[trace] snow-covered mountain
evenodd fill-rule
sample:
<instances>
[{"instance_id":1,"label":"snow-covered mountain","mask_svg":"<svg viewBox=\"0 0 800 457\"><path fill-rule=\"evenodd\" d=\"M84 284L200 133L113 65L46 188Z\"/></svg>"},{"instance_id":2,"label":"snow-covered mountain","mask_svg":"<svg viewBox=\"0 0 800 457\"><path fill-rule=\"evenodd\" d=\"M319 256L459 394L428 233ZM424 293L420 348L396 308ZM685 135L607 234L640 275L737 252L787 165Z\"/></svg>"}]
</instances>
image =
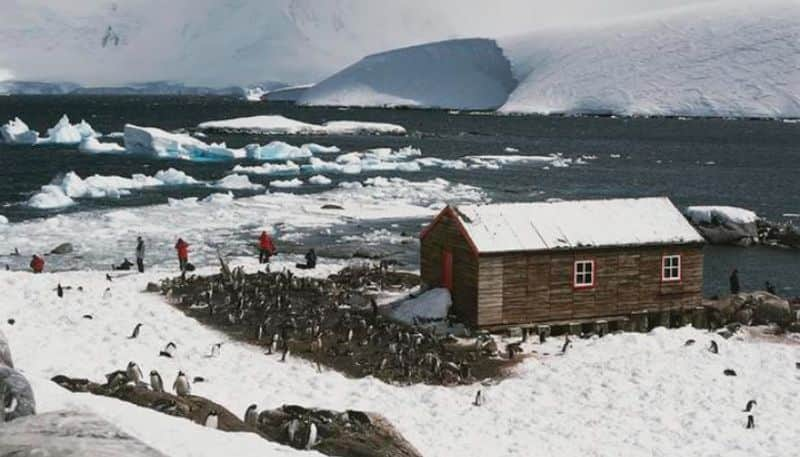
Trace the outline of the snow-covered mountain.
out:
<instances>
[{"instance_id":1,"label":"snow-covered mountain","mask_svg":"<svg viewBox=\"0 0 800 457\"><path fill-rule=\"evenodd\" d=\"M306 104L377 106L396 104L453 108L497 108L506 113L586 113L609 114L762 117L800 117L800 3L794 0L753 4L719 3L683 8L611 23L579 27L554 27L496 40L499 46L487 47L484 54L475 52L465 57L463 39L383 53L366 58L320 83L305 94L299 101ZM506 77L510 72L518 84L509 84Z\"/></svg>"}]
</instances>

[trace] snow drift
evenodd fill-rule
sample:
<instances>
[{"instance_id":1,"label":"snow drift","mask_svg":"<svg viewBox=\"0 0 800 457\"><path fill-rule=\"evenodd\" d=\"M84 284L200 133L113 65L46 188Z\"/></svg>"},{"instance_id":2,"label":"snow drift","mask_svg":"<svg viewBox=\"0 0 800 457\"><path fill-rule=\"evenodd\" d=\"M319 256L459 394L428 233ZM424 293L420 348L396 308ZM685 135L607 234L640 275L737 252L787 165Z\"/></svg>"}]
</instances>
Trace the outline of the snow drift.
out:
<instances>
[{"instance_id":1,"label":"snow drift","mask_svg":"<svg viewBox=\"0 0 800 457\"><path fill-rule=\"evenodd\" d=\"M408 299L392 305L390 311L390 316L395 319L410 325L417 325L423 323L434 321L440 321L446 318L449 309L452 304L452 298L449 290L445 288L435 288L425 292L414 298Z\"/></svg>"},{"instance_id":2,"label":"snow drift","mask_svg":"<svg viewBox=\"0 0 800 457\"><path fill-rule=\"evenodd\" d=\"M472 109L495 109L503 105L516 84L511 72L511 65L493 39L462 39L427 44L394 50L369 56L326 79L305 91L297 102L306 105L402 106Z\"/></svg>"}]
</instances>

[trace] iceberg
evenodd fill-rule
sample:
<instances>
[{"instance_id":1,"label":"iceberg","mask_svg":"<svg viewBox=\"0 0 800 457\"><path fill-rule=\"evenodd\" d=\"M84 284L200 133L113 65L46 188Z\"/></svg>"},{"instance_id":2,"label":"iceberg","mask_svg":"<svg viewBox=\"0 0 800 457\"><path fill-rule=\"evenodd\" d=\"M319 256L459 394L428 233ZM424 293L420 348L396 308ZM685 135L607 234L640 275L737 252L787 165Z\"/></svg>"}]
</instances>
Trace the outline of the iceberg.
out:
<instances>
[{"instance_id":1,"label":"iceberg","mask_svg":"<svg viewBox=\"0 0 800 457\"><path fill-rule=\"evenodd\" d=\"M130 190L148 187L190 185L199 184L199 182L182 171L171 168L159 171L152 177L141 174L135 174L130 178L116 176L94 175L83 179L75 172L71 171L56 179L50 184L41 187L40 191L32 196L27 202L28 206L39 209L51 209L67 207L76 203L74 199L87 198L117 198L130 194Z\"/></svg>"},{"instance_id":2,"label":"iceberg","mask_svg":"<svg viewBox=\"0 0 800 457\"><path fill-rule=\"evenodd\" d=\"M255 183L252 183L246 175L233 174L225 177L215 182L212 186L214 187L226 189L249 190L255 190L264 189L263 185Z\"/></svg>"},{"instance_id":3,"label":"iceberg","mask_svg":"<svg viewBox=\"0 0 800 457\"><path fill-rule=\"evenodd\" d=\"M71 124L67 115L63 115L54 127L48 129L48 136L39 140L38 144L52 144L75 145L80 144L84 138L93 138L101 136L84 120L77 124Z\"/></svg>"},{"instance_id":4,"label":"iceberg","mask_svg":"<svg viewBox=\"0 0 800 457\"><path fill-rule=\"evenodd\" d=\"M101 154L125 152L125 148L117 143L102 143L94 137L84 137L81 141L78 147L78 150L83 153L90 154Z\"/></svg>"},{"instance_id":5,"label":"iceberg","mask_svg":"<svg viewBox=\"0 0 800 457\"><path fill-rule=\"evenodd\" d=\"M248 166L236 165L232 171L236 173L240 173L260 175L265 175L290 176L300 174L301 167L292 161L288 161L284 164L265 163L259 166Z\"/></svg>"},{"instance_id":6,"label":"iceberg","mask_svg":"<svg viewBox=\"0 0 800 457\"><path fill-rule=\"evenodd\" d=\"M270 182L270 187L285 188L294 188L299 187L303 185L303 181L299 179L295 178L290 180L278 180Z\"/></svg>"},{"instance_id":7,"label":"iceberg","mask_svg":"<svg viewBox=\"0 0 800 457\"><path fill-rule=\"evenodd\" d=\"M0 128L0 135L3 141L8 144L19 144L32 145L37 143L39 139L39 133L30 129L22 120L16 117L14 119L10 120Z\"/></svg>"},{"instance_id":8,"label":"iceberg","mask_svg":"<svg viewBox=\"0 0 800 457\"><path fill-rule=\"evenodd\" d=\"M153 127L141 127L127 123L124 129L124 138L125 150L131 154L149 155L161 158L168 158L198 161L212 161L231 160L246 157L246 151L242 149L229 149L224 144L213 144L209 145L189 135L172 133Z\"/></svg>"},{"instance_id":9,"label":"iceberg","mask_svg":"<svg viewBox=\"0 0 800 457\"><path fill-rule=\"evenodd\" d=\"M328 185L332 183L332 180L322 175L314 175L308 179L309 183L317 185Z\"/></svg>"},{"instance_id":10,"label":"iceberg","mask_svg":"<svg viewBox=\"0 0 800 457\"><path fill-rule=\"evenodd\" d=\"M262 146L255 144L247 145L245 148L246 154L249 159L269 161L272 160L283 160L305 158L312 156L312 150L302 147L298 147L279 141L273 141L266 145Z\"/></svg>"},{"instance_id":11,"label":"iceberg","mask_svg":"<svg viewBox=\"0 0 800 457\"><path fill-rule=\"evenodd\" d=\"M309 151L313 154L339 153L341 151L339 147L335 146L325 146L313 143L302 144L301 148L305 149Z\"/></svg>"},{"instance_id":12,"label":"iceberg","mask_svg":"<svg viewBox=\"0 0 800 457\"><path fill-rule=\"evenodd\" d=\"M9 222L8 218L2 215L0 215L0 225L8 224Z\"/></svg>"},{"instance_id":13,"label":"iceberg","mask_svg":"<svg viewBox=\"0 0 800 457\"><path fill-rule=\"evenodd\" d=\"M350 121L331 121L321 125L307 123L277 115L261 115L248 117L209 121L201 123L196 127L201 130L229 133L245 133L265 135L274 135L278 134L291 135L341 135L374 134L403 135L407 132L402 126L385 123Z\"/></svg>"}]
</instances>

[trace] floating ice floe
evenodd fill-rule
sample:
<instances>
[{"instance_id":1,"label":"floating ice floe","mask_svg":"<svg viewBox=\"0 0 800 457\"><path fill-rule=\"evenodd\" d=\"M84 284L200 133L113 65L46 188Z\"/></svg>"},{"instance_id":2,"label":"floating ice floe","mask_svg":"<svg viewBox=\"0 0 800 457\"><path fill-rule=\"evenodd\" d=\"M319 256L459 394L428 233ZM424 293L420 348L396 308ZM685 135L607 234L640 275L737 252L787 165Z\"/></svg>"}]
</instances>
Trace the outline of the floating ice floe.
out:
<instances>
[{"instance_id":1,"label":"floating ice floe","mask_svg":"<svg viewBox=\"0 0 800 457\"><path fill-rule=\"evenodd\" d=\"M559 154L553 154L548 156L526 155L487 155L467 156L463 158L470 162L469 167L472 168L498 169L505 165L514 164L540 164L544 166L561 167L567 167L574 161L570 158L566 158Z\"/></svg>"},{"instance_id":2,"label":"floating ice floe","mask_svg":"<svg viewBox=\"0 0 800 457\"><path fill-rule=\"evenodd\" d=\"M94 175L84 179L72 171L56 179L50 184L44 186L28 200L27 205L34 208L43 209L53 209L66 207L75 204L75 199L84 198L117 198L121 196L130 194L130 190L148 187L165 186L190 185L199 184L197 180L178 170L171 168L157 172L153 177L140 174L135 174L130 178L115 176Z\"/></svg>"},{"instance_id":3,"label":"floating ice floe","mask_svg":"<svg viewBox=\"0 0 800 457\"><path fill-rule=\"evenodd\" d=\"M245 147L246 155L249 159L270 161L271 160L282 160L307 158L312 156L312 151L304 147L298 147L279 141L273 141L268 144L263 146L256 144L252 144Z\"/></svg>"},{"instance_id":4,"label":"floating ice floe","mask_svg":"<svg viewBox=\"0 0 800 457\"><path fill-rule=\"evenodd\" d=\"M261 102L262 98L267 92L260 87L256 87L254 88L248 88L245 93L245 100L252 102Z\"/></svg>"},{"instance_id":5,"label":"floating ice floe","mask_svg":"<svg viewBox=\"0 0 800 457\"><path fill-rule=\"evenodd\" d=\"M5 216L1 215L0 216L0 225L8 224L9 221L8 220Z\"/></svg>"},{"instance_id":6,"label":"floating ice floe","mask_svg":"<svg viewBox=\"0 0 800 457\"><path fill-rule=\"evenodd\" d=\"M265 163L258 166L249 166L235 165L232 171L235 173L243 173L259 175L290 176L300 174L300 166L292 161L287 161L286 163L282 164Z\"/></svg>"},{"instance_id":7,"label":"floating ice floe","mask_svg":"<svg viewBox=\"0 0 800 457\"><path fill-rule=\"evenodd\" d=\"M263 185L256 183L252 183L246 175L234 174L225 177L215 182L212 186L214 187L226 189L247 190L255 190L264 189Z\"/></svg>"},{"instance_id":8,"label":"floating ice floe","mask_svg":"<svg viewBox=\"0 0 800 457\"><path fill-rule=\"evenodd\" d=\"M230 191L226 193L215 193L211 194L204 198L199 201L207 204L218 205L226 205L234 201L234 194Z\"/></svg>"},{"instance_id":9,"label":"floating ice floe","mask_svg":"<svg viewBox=\"0 0 800 457\"><path fill-rule=\"evenodd\" d=\"M10 120L0 128L0 134L4 143L10 144L32 145L37 143L39 136L38 132L29 129L26 123L17 117L13 118L15 119Z\"/></svg>"},{"instance_id":10,"label":"floating ice floe","mask_svg":"<svg viewBox=\"0 0 800 457\"><path fill-rule=\"evenodd\" d=\"M93 154L121 153L126 151L124 147L116 143L103 143L94 137L86 137L79 143L78 150L83 153Z\"/></svg>"},{"instance_id":11,"label":"floating ice floe","mask_svg":"<svg viewBox=\"0 0 800 457\"><path fill-rule=\"evenodd\" d=\"M313 154L317 154L338 153L341 151L339 147L335 146L325 146L313 143L302 144L301 148L305 149L309 151Z\"/></svg>"},{"instance_id":12,"label":"floating ice floe","mask_svg":"<svg viewBox=\"0 0 800 457\"><path fill-rule=\"evenodd\" d=\"M270 187L283 188L294 188L299 187L303 185L303 181L299 179L295 178L290 180L278 180L270 182Z\"/></svg>"},{"instance_id":13,"label":"floating ice floe","mask_svg":"<svg viewBox=\"0 0 800 457\"><path fill-rule=\"evenodd\" d=\"M126 151L131 154L151 155L161 158L171 158L198 161L210 161L231 160L246 157L246 151L242 149L229 149L224 143L218 144L207 144L189 135L172 133L153 127L143 127L127 124L124 131L124 141Z\"/></svg>"},{"instance_id":14,"label":"floating ice floe","mask_svg":"<svg viewBox=\"0 0 800 457\"><path fill-rule=\"evenodd\" d=\"M308 179L308 182L312 184L319 185L328 185L332 183L332 180L322 175L314 175Z\"/></svg>"},{"instance_id":15,"label":"floating ice floe","mask_svg":"<svg viewBox=\"0 0 800 457\"><path fill-rule=\"evenodd\" d=\"M205 130L227 132L242 132L254 134L321 135L387 134L392 135L403 135L407 132L402 126L385 123L350 121L331 121L321 125L302 122L279 115L262 115L247 117L203 122L198 125L198 129Z\"/></svg>"}]
</instances>

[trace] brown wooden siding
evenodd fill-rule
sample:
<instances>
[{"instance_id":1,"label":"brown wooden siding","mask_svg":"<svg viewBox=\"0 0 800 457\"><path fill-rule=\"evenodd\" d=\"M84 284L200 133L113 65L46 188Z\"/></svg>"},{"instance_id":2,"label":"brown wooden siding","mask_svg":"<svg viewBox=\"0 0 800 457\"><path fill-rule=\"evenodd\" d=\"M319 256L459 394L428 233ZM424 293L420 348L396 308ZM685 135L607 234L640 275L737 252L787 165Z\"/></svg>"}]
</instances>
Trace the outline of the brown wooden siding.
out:
<instances>
[{"instance_id":1,"label":"brown wooden siding","mask_svg":"<svg viewBox=\"0 0 800 457\"><path fill-rule=\"evenodd\" d=\"M702 247L698 245L680 245L656 247L635 247L620 249L604 249L577 251L553 251L480 256L478 262L477 313L469 313L469 317L477 317L477 326L487 326L620 316L642 310L655 311L699 304L701 300L703 261ZM595 260L595 287L575 290L572 285L574 260ZM661 282L662 255L681 254L681 282ZM428 267L423 267L423 280L426 274Z\"/></svg>"},{"instance_id":2,"label":"brown wooden siding","mask_svg":"<svg viewBox=\"0 0 800 457\"><path fill-rule=\"evenodd\" d=\"M452 312L458 315L467 323L471 325L478 325L478 259L472 251L468 241L463 237L456 224L449 216L445 216L428 231L421 241L420 262L421 277L424 284L430 287L441 287L441 253L445 250L451 250L453 258L453 287L451 291L453 302Z\"/></svg>"}]
</instances>

